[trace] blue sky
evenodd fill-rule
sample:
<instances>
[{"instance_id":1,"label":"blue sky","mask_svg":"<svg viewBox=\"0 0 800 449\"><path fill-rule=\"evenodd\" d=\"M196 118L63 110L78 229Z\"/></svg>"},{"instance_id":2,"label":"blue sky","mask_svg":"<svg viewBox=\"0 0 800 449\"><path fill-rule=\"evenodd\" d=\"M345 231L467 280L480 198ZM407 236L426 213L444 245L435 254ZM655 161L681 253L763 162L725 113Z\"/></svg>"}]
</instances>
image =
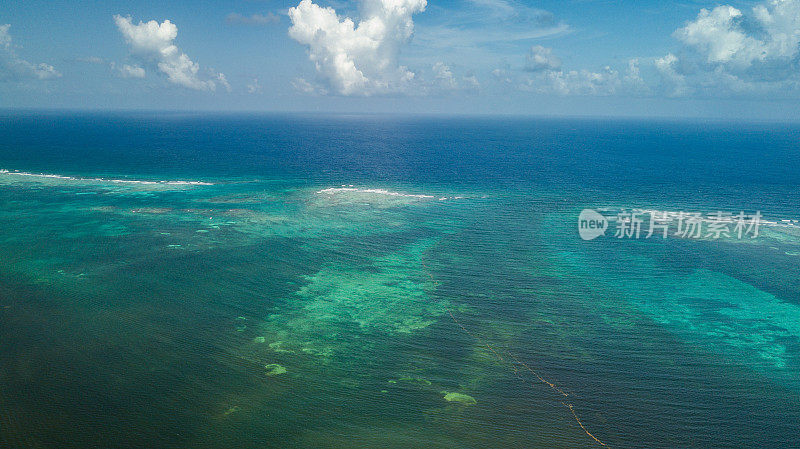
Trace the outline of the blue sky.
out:
<instances>
[{"instance_id":1,"label":"blue sky","mask_svg":"<svg viewBox=\"0 0 800 449\"><path fill-rule=\"evenodd\" d=\"M543 115L698 116L794 120L800 118L800 0L766 0L750 2L653 1L371 0L249 0L225 2L104 1L88 2L28 1L6 4L0 12L0 108L30 108L386 112L498 113Z\"/></svg>"}]
</instances>

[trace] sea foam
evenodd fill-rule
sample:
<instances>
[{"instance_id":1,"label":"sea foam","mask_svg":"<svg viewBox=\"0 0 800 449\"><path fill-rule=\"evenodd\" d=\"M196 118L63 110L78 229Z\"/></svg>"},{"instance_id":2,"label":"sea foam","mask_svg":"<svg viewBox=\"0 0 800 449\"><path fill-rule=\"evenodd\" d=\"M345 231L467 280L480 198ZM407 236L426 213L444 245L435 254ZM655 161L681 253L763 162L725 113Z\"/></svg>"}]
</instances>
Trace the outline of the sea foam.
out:
<instances>
[{"instance_id":1,"label":"sea foam","mask_svg":"<svg viewBox=\"0 0 800 449\"><path fill-rule=\"evenodd\" d=\"M412 198L429 199L435 198L431 195L404 193L375 188L362 189L349 186L343 186L341 187L333 187L317 191L316 194L326 194L331 195L339 193L344 193L348 192L391 196Z\"/></svg>"},{"instance_id":2,"label":"sea foam","mask_svg":"<svg viewBox=\"0 0 800 449\"><path fill-rule=\"evenodd\" d=\"M14 171L4 169L0 169L0 175L7 175L27 177L35 179L54 179L68 181L99 183L129 184L150 185L202 186L214 185L213 183L198 181L172 180L144 180L124 179L96 177L92 178L77 177L55 174L37 173Z\"/></svg>"}]
</instances>

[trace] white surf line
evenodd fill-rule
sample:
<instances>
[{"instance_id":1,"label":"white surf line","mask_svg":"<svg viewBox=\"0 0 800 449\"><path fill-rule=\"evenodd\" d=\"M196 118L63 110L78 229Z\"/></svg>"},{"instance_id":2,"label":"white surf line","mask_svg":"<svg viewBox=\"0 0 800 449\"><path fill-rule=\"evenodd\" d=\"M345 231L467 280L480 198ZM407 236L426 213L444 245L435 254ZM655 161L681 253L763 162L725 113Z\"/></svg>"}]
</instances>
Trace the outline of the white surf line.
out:
<instances>
[{"instance_id":1,"label":"white surf line","mask_svg":"<svg viewBox=\"0 0 800 449\"><path fill-rule=\"evenodd\" d=\"M55 174L36 173L13 171L2 169L0 174L5 175L11 175L38 178L57 179L70 181L87 182L121 183L149 185L203 185L201 186L215 185L213 183L198 181L164 180L151 181L141 180L106 178L88 178L74 177Z\"/></svg>"}]
</instances>

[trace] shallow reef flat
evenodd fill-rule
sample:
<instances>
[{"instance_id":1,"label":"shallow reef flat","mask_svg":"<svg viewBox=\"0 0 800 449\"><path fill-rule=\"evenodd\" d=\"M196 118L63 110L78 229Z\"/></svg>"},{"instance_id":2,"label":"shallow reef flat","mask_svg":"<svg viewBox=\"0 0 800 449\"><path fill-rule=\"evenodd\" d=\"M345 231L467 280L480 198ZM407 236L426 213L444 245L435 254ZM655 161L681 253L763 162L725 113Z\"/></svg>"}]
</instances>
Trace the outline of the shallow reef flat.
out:
<instances>
[{"instance_id":1,"label":"shallow reef flat","mask_svg":"<svg viewBox=\"0 0 800 449\"><path fill-rule=\"evenodd\" d=\"M596 447L597 440L619 447L662 447L665 440L691 448L671 430L684 424L686 404L694 404L696 414L711 413L721 392L733 389L739 407L769 404L788 423L796 414L790 405L800 390L793 373L797 372L800 334L792 260L798 241L793 226L767 226L761 239L745 242L677 239L634 242L608 239L586 244L575 237L575 219L582 203L556 188L506 194L493 188L399 184L329 185L287 180L242 178L168 182L99 176L63 177L0 173L2 244L7 257L0 261L0 314L5 362L0 372L13 388L0 392L5 415L49 417L37 404L17 394L29 380L55 392L62 383L71 387L53 400L84 429L113 426L116 416L78 412L67 404L93 405L70 391L108 392L128 408L124 413L155 433L130 437L141 443L165 428L176 435L173 447L351 446L360 444L387 447ZM742 258L779 267L768 280L742 268ZM38 437L57 442L70 431L54 421ZM670 424L642 436L637 426L652 419ZM753 430L726 424L731 439L745 436ZM32 430L23 422L14 429L14 443ZM698 424L706 438L718 431L710 424ZM71 366L64 373L47 372L48 366Z\"/></svg>"}]
</instances>

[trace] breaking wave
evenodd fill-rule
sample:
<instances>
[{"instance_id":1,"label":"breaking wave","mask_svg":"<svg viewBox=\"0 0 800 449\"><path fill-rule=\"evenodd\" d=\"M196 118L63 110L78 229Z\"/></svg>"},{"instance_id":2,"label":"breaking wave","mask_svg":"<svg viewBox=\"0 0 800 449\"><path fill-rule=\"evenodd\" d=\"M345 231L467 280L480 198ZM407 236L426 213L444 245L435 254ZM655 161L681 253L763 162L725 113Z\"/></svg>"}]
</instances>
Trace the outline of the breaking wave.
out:
<instances>
[{"instance_id":1,"label":"breaking wave","mask_svg":"<svg viewBox=\"0 0 800 449\"><path fill-rule=\"evenodd\" d=\"M369 189L371 188L363 189L357 188L350 186L342 186L340 187L334 187L320 190L315 193L320 194L324 194L333 195L341 193L357 193L381 195L410 198L431 199L436 198L431 195L403 193L381 189Z\"/></svg>"},{"instance_id":2,"label":"breaking wave","mask_svg":"<svg viewBox=\"0 0 800 449\"><path fill-rule=\"evenodd\" d=\"M200 186L213 185L212 183L200 181L170 180L144 180L122 179L97 177L93 178L75 177L55 174L35 173L15 171L0 169L0 175L6 175L26 177L37 179L53 179L66 181L107 183L124 184L159 185L196 185Z\"/></svg>"}]
</instances>

